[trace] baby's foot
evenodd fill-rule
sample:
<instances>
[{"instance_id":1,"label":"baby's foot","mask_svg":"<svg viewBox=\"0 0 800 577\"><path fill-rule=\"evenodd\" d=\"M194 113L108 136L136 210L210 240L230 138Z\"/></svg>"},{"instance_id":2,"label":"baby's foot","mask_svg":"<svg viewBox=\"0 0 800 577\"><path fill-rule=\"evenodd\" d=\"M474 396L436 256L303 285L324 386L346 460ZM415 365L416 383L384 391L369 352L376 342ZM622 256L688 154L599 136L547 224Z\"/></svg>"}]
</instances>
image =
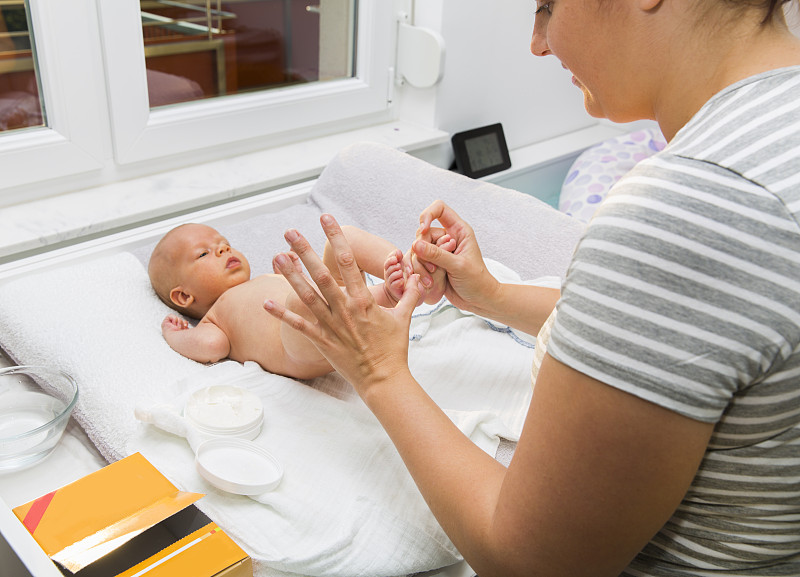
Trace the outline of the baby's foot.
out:
<instances>
[{"instance_id":1,"label":"baby's foot","mask_svg":"<svg viewBox=\"0 0 800 577\"><path fill-rule=\"evenodd\" d=\"M432 281L429 287L424 285L425 291L423 301L427 304L433 304L437 303L441 300L445 293L447 284L446 273L442 268L438 267L430 274ZM441 249L452 253L456 247L456 241L449 235L445 235L437 240L436 245Z\"/></svg>"},{"instance_id":2,"label":"baby's foot","mask_svg":"<svg viewBox=\"0 0 800 577\"><path fill-rule=\"evenodd\" d=\"M402 297L404 291L405 281L405 277L403 273L403 253L397 249L389 254L384 264L384 289L390 301L396 304Z\"/></svg>"}]
</instances>

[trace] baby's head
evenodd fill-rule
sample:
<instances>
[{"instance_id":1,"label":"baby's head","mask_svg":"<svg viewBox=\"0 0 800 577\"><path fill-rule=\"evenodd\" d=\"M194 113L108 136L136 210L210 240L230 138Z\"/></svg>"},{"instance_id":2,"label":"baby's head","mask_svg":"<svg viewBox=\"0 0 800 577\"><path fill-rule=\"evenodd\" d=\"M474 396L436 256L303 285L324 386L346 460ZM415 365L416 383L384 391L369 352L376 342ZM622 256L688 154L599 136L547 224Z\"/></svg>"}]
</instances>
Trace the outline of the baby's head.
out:
<instances>
[{"instance_id":1,"label":"baby's head","mask_svg":"<svg viewBox=\"0 0 800 577\"><path fill-rule=\"evenodd\" d=\"M157 244L151 256L148 269L151 284L161 300L175 310L194 318L202 318L213 304L225 291L250 279L250 269L248 261L240 252L230 247L228 242L216 229L200 224L185 224L171 230Z\"/></svg>"}]
</instances>

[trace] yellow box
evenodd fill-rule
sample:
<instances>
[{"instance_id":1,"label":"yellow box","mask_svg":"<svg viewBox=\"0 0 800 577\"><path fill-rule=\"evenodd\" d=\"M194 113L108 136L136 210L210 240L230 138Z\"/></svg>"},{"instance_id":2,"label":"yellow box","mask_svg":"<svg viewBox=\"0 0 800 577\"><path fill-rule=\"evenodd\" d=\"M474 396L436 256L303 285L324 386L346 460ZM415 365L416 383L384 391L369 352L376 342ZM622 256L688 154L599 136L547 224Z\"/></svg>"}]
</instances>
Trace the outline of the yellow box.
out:
<instances>
[{"instance_id":1,"label":"yellow box","mask_svg":"<svg viewBox=\"0 0 800 577\"><path fill-rule=\"evenodd\" d=\"M218 527L192 505L204 495L180 491L141 455L137 453L12 510L50 558L74 574L80 575L82 570L95 571L100 565L104 575L126 577L252 577L252 564L248 556Z\"/></svg>"}]
</instances>

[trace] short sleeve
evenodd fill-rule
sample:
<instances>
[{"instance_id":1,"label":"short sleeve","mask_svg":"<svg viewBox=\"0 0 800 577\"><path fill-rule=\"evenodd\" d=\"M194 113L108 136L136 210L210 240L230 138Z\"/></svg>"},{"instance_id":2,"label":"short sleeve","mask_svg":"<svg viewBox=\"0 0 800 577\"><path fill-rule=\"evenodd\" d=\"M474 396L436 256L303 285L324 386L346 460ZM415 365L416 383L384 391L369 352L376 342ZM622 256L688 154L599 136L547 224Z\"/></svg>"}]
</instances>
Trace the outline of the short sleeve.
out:
<instances>
[{"instance_id":1,"label":"short sleeve","mask_svg":"<svg viewBox=\"0 0 800 577\"><path fill-rule=\"evenodd\" d=\"M596 214L579 243L565 281L548 348L551 356L584 374L695 419L716 423L735 394L758 380L790 356L798 341L798 225L780 202L765 190L743 180L735 181L722 169L663 153L641 163L615 186Z\"/></svg>"}]
</instances>

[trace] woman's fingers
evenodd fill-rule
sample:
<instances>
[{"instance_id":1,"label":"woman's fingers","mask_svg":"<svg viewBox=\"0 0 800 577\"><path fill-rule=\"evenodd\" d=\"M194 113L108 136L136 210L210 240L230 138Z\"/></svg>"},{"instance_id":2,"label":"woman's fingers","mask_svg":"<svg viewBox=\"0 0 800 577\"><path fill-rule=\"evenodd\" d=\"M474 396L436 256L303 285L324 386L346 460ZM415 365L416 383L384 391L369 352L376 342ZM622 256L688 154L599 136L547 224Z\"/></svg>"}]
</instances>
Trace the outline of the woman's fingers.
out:
<instances>
[{"instance_id":1,"label":"woman's fingers","mask_svg":"<svg viewBox=\"0 0 800 577\"><path fill-rule=\"evenodd\" d=\"M313 249L305 237L295 229L289 229L284 233L284 237L291 249L301 260L319 290L330 303L330 299L334 297L334 289L338 290L338 285L327 267ZM301 286L298 281L293 282L292 278L296 278L296 271L286 266L278 269L287 279L307 306L312 309L313 297L305 291L297 290ZM285 258L288 264L290 258L286 255L276 255L275 260ZM305 300L307 296L309 303Z\"/></svg>"},{"instance_id":2,"label":"woman's fingers","mask_svg":"<svg viewBox=\"0 0 800 577\"><path fill-rule=\"evenodd\" d=\"M429 263L442 268L446 271L450 271L455 265L457 260L452 251L444 250L443 249L423 240L416 240L412 245L412 251L417 258L422 262Z\"/></svg>"},{"instance_id":3,"label":"woman's fingers","mask_svg":"<svg viewBox=\"0 0 800 577\"><path fill-rule=\"evenodd\" d=\"M285 253L279 253L273 259L273 269L284 276L303 303L313 312L317 319L321 320L330 318L331 314L326 298L322 297L310 283L303 273L299 271L291 257ZM314 258L319 260L316 254L309 248L307 255L308 261L302 260L308 269ZM306 240L302 239L294 242L299 244Z\"/></svg>"},{"instance_id":4,"label":"woman's fingers","mask_svg":"<svg viewBox=\"0 0 800 577\"><path fill-rule=\"evenodd\" d=\"M321 335L319 327L309 322L301 316L287 309L284 304L278 302L272 299L266 299L263 304L264 309L272 315L288 325L291 328L302 334L308 338L313 342L317 341Z\"/></svg>"},{"instance_id":5,"label":"woman's fingers","mask_svg":"<svg viewBox=\"0 0 800 577\"><path fill-rule=\"evenodd\" d=\"M442 225L449 232L459 226L465 224L462 218L451 208L441 200L436 200L424 210L420 215L420 228L421 232L426 233L434 221L438 220Z\"/></svg>"},{"instance_id":6,"label":"woman's fingers","mask_svg":"<svg viewBox=\"0 0 800 577\"><path fill-rule=\"evenodd\" d=\"M414 310L418 305L422 297L423 292L423 288L420 281L420 276L417 274L412 274L406 279L403 294L400 300L395 307L394 311L400 318L404 319L406 328L410 325L412 315Z\"/></svg>"},{"instance_id":7,"label":"woman's fingers","mask_svg":"<svg viewBox=\"0 0 800 577\"><path fill-rule=\"evenodd\" d=\"M361 298L370 298L371 294L366 286L362 273L358 266L353 252L338 223L331 214L323 214L320 219L322 227L330 244L342 280L349 295ZM312 277L316 282L316 278L312 273ZM322 262L317 259L322 267Z\"/></svg>"}]
</instances>

